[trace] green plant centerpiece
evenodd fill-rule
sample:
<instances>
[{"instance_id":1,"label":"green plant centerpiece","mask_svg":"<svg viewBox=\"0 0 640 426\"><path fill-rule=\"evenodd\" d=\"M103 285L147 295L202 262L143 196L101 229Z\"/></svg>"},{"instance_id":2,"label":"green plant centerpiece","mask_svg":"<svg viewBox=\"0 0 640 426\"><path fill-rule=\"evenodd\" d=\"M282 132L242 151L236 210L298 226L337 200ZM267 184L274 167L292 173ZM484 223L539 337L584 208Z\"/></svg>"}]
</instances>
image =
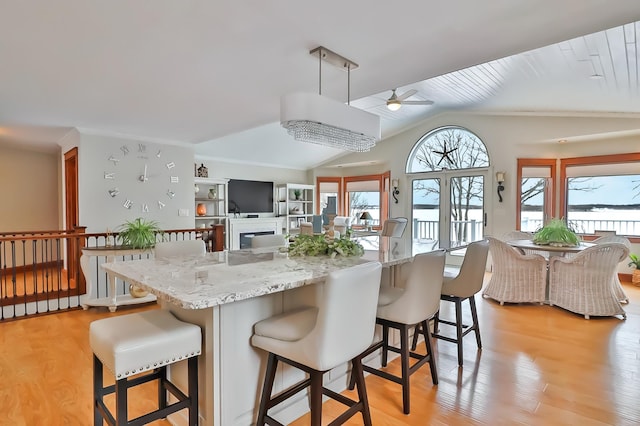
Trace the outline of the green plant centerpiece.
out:
<instances>
[{"instance_id":1,"label":"green plant centerpiece","mask_svg":"<svg viewBox=\"0 0 640 426\"><path fill-rule=\"evenodd\" d=\"M540 245L546 245L562 247L566 247L579 246L580 240L574 231L570 229L564 221L560 219L551 219L545 226L536 232L533 238L533 243Z\"/></svg>"},{"instance_id":2,"label":"green plant centerpiece","mask_svg":"<svg viewBox=\"0 0 640 426\"><path fill-rule=\"evenodd\" d=\"M347 237L331 239L327 238L323 235L309 235L301 234L296 237L294 241L289 244L288 251L290 256L319 256L326 255L332 258L339 256L362 256L365 250L361 244Z\"/></svg>"},{"instance_id":3,"label":"green plant centerpiece","mask_svg":"<svg viewBox=\"0 0 640 426\"><path fill-rule=\"evenodd\" d=\"M135 249L145 249L152 248L156 242L156 234L163 235L163 230L159 227L158 222L141 218L137 218L132 221L127 221L118 228L118 238L123 246L129 247Z\"/></svg>"}]
</instances>

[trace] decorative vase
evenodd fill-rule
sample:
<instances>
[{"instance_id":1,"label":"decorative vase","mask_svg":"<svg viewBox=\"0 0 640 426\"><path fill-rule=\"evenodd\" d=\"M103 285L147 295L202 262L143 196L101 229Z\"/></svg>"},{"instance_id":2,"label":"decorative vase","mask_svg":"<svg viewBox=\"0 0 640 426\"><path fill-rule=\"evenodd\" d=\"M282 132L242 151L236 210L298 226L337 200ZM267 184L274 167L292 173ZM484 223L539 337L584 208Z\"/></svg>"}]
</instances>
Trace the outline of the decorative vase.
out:
<instances>
[{"instance_id":1,"label":"decorative vase","mask_svg":"<svg viewBox=\"0 0 640 426\"><path fill-rule=\"evenodd\" d=\"M196 207L196 214L199 216L205 216L207 212L206 205L202 203L198 203Z\"/></svg>"},{"instance_id":2,"label":"decorative vase","mask_svg":"<svg viewBox=\"0 0 640 426\"><path fill-rule=\"evenodd\" d=\"M140 287L133 284L130 284L129 288L129 292L132 297L137 298L146 297L144 296L148 295L148 291L145 290Z\"/></svg>"},{"instance_id":3,"label":"decorative vase","mask_svg":"<svg viewBox=\"0 0 640 426\"><path fill-rule=\"evenodd\" d=\"M632 274L632 283L636 285L640 285L640 269L635 269Z\"/></svg>"},{"instance_id":4,"label":"decorative vase","mask_svg":"<svg viewBox=\"0 0 640 426\"><path fill-rule=\"evenodd\" d=\"M211 199L215 199L217 196L217 192L215 186L214 188L210 188L208 194L208 198Z\"/></svg>"}]
</instances>

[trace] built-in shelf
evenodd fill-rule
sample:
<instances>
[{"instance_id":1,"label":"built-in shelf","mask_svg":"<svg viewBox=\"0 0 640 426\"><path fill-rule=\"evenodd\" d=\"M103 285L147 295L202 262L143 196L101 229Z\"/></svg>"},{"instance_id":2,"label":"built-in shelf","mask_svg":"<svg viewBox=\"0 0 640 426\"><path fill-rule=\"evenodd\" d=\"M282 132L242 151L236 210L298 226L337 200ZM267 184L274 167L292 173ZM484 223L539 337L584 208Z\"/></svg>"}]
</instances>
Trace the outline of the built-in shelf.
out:
<instances>
[{"instance_id":1,"label":"built-in shelf","mask_svg":"<svg viewBox=\"0 0 640 426\"><path fill-rule=\"evenodd\" d=\"M285 218L283 226L283 232L289 234L295 234L299 232L300 222L311 222L315 211L315 188L313 185L299 184L293 184L289 183L276 186L277 196L277 215Z\"/></svg>"},{"instance_id":2,"label":"built-in shelf","mask_svg":"<svg viewBox=\"0 0 640 426\"><path fill-rule=\"evenodd\" d=\"M224 247L229 248L228 233L228 179L208 178L200 178L196 177L194 181L198 190L195 194L194 201L195 223L195 228L211 228L215 225L223 225L225 238ZM211 195L209 195L212 189Z\"/></svg>"}]
</instances>

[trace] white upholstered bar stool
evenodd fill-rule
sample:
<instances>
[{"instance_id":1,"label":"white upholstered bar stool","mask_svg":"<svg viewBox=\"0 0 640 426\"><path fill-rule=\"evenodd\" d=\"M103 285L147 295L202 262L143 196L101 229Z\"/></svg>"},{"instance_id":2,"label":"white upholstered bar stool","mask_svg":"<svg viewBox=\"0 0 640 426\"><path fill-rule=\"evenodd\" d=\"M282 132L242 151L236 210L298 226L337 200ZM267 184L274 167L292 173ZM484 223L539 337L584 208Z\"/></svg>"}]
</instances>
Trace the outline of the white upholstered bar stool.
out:
<instances>
[{"instance_id":1,"label":"white upholstered bar stool","mask_svg":"<svg viewBox=\"0 0 640 426\"><path fill-rule=\"evenodd\" d=\"M254 248L277 247L284 247L286 244L285 236L282 234L269 234L265 235L257 235L251 238L251 247Z\"/></svg>"},{"instance_id":2,"label":"white upholstered bar stool","mask_svg":"<svg viewBox=\"0 0 640 426\"><path fill-rule=\"evenodd\" d=\"M183 240L181 241L169 241L156 243L154 250L154 257L157 259L164 259L172 257L198 255L204 255L206 252L206 243L202 240Z\"/></svg>"},{"instance_id":3,"label":"white upholstered bar stool","mask_svg":"<svg viewBox=\"0 0 640 426\"><path fill-rule=\"evenodd\" d=\"M381 268L380 262L370 262L330 273L326 281L322 286L317 306L300 308L266 319L255 324L251 344L268 352L268 361L256 425L282 425L268 414L268 410L310 386L311 426L320 426L322 417L322 396L326 395L349 407L332 424L341 424L358 412L362 413L364 425L371 425L371 421L360 354L370 345L374 334ZM323 374L328 371L351 360L358 391L358 402L323 387ZM308 373L309 377L272 397L272 390L275 379L278 362L283 362Z\"/></svg>"},{"instance_id":4,"label":"white upholstered bar stool","mask_svg":"<svg viewBox=\"0 0 640 426\"><path fill-rule=\"evenodd\" d=\"M198 356L201 352L201 330L199 326L178 320L168 310L154 310L144 312L114 317L93 321L90 325L90 345L94 354L93 383L94 426L101 426L105 420L110 426L133 426L144 425L186 408L189 412L189 426L198 426ZM128 420L128 389L154 380L158 382L158 409L135 419ZM188 396L167 379L167 365L188 359ZM105 365L113 374L116 380L115 384L107 387L103 386L103 369ZM115 392L115 417L106 406L104 397ZM176 398L178 402L167 404L167 390Z\"/></svg>"},{"instance_id":5,"label":"white upholstered bar stool","mask_svg":"<svg viewBox=\"0 0 640 426\"><path fill-rule=\"evenodd\" d=\"M433 355L432 342L428 326L428 322L439 310L446 253L442 250L415 255L411 263L402 265L400 279L396 281L397 287L381 286L378 302L376 323L382 326L382 339L372 345L364 352L363 357L382 348L382 367L386 367L388 351L399 353L401 358L401 376L399 377L384 370L363 365L363 370L402 385L403 414L410 414L410 376L429 361L433 385L438 385L436 361ZM420 324L426 347L426 354L420 354L410 350L409 330ZM389 344L389 328L396 329L400 332L400 348L395 347ZM410 358L418 359L414 364L410 366ZM353 375L349 386L353 389Z\"/></svg>"},{"instance_id":6,"label":"white upholstered bar stool","mask_svg":"<svg viewBox=\"0 0 640 426\"><path fill-rule=\"evenodd\" d=\"M457 275L444 274L441 296L441 300L455 302L455 321L441 319L438 312L434 318L434 330L433 337L458 344L457 345L458 366L463 366L463 337L474 330L478 349L482 348L475 298L475 294L482 289L489 248L489 242L485 240L473 242L467 247L464 259L459 272ZM472 325L464 325L462 318L462 303L465 299L469 301L472 320ZM439 333L439 323L455 326L456 330L456 337L454 338ZM415 348L416 336L414 336L413 344Z\"/></svg>"}]
</instances>

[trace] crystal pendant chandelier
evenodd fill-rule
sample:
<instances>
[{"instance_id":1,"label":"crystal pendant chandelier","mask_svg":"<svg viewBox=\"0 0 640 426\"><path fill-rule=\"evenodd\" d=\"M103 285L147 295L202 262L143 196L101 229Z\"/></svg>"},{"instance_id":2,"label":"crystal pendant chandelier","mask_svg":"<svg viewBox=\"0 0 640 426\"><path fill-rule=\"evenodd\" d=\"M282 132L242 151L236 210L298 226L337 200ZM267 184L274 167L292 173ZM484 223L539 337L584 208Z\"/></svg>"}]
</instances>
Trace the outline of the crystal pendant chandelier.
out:
<instances>
[{"instance_id":1,"label":"crystal pendant chandelier","mask_svg":"<svg viewBox=\"0 0 640 426\"><path fill-rule=\"evenodd\" d=\"M295 140L318 144L338 149L359 152L369 151L380 138L380 120L378 116L321 95L321 80L322 62L325 61L346 70L348 74L348 84L350 84L350 71L358 67L355 63L321 46L310 51L310 55L318 55L320 65L319 94L305 93L296 93L281 97L281 124ZM348 103L350 93L348 88Z\"/></svg>"}]
</instances>

